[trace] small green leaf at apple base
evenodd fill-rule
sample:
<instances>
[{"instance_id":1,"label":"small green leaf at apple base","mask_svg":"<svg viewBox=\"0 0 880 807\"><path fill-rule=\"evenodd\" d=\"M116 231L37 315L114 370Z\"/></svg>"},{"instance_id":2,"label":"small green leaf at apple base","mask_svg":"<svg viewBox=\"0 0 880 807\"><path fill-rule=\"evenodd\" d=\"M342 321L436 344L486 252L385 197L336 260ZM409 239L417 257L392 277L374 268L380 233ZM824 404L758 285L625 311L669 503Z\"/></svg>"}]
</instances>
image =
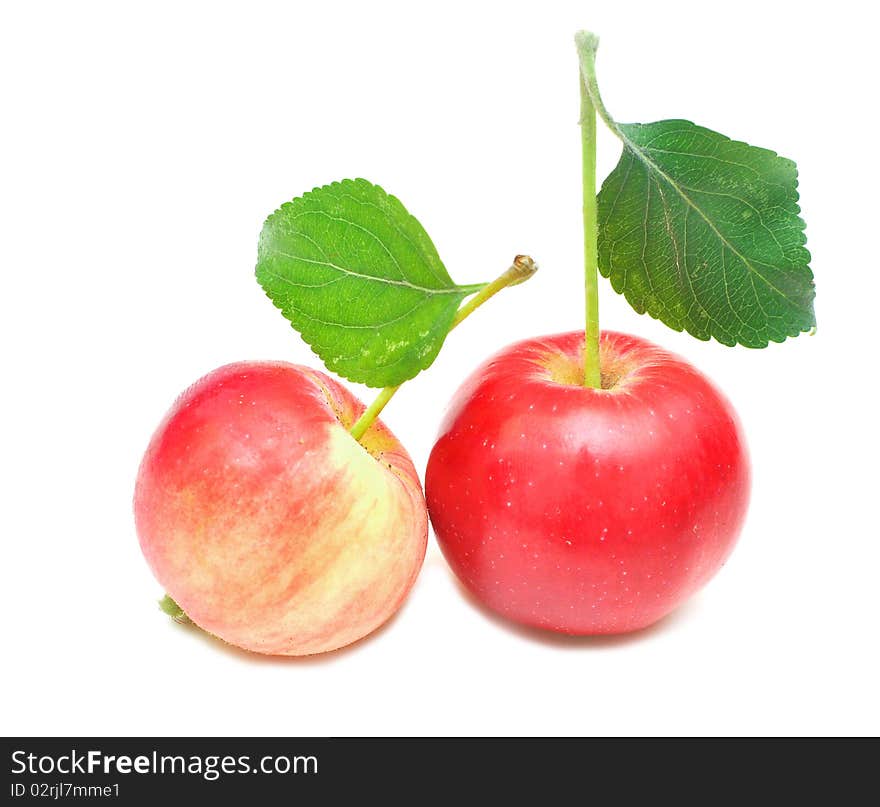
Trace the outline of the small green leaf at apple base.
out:
<instances>
[{"instance_id":1,"label":"small green leaf at apple base","mask_svg":"<svg viewBox=\"0 0 880 807\"><path fill-rule=\"evenodd\" d=\"M316 189L281 206L265 222L259 241L256 277L268 296L330 370L350 380L374 387L395 387L429 367L438 354L462 300L485 285L460 286L453 282L425 230L395 197L364 179L339 181Z\"/></svg>"},{"instance_id":2,"label":"small green leaf at apple base","mask_svg":"<svg viewBox=\"0 0 880 807\"><path fill-rule=\"evenodd\" d=\"M186 624L190 622L188 617L183 610L167 593L159 602L159 608L176 622L182 624Z\"/></svg>"}]
</instances>

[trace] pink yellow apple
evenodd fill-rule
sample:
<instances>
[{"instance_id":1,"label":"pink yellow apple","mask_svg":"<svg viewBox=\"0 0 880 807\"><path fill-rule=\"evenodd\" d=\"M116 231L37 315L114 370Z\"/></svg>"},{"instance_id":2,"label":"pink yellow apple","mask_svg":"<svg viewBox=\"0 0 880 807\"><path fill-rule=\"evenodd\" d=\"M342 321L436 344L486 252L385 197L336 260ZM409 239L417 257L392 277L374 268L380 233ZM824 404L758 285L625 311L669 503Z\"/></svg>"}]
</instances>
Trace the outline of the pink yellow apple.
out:
<instances>
[{"instance_id":1,"label":"pink yellow apple","mask_svg":"<svg viewBox=\"0 0 880 807\"><path fill-rule=\"evenodd\" d=\"M360 639L384 623L400 606L421 568L427 541L427 516L420 482L407 452L381 421L375 421L359 443L348 432L365 407L347 390L322 372L281 362L244 362L221 367L202 378L180 396L153 436L139 470L135 496L135 517L141 547L157 579L194 623L227 642L260 654L301 655L330 651Z\"/></svg>"}]
</instances>

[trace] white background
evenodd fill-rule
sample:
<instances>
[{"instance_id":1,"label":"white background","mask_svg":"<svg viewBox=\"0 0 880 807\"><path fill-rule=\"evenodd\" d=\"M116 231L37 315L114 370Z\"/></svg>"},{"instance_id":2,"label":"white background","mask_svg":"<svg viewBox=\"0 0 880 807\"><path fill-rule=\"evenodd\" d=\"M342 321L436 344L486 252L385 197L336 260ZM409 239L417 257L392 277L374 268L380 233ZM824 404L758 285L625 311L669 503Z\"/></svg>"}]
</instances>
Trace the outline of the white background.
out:
<instances>
[{"instance_id":1,"label":"white background","mask_svg":"<svg viewBox=\"0 0 880 807\"><path fill-rule=\"evenodd\" d=\"M861 4L559 3L33 3L5 3L0 18L2 401L2 732L13 734L732 734L878 733L878 650L877 331L878 323L876 41ZM817 287L818 332L758 352L698 342L635 313L602 281L602 325L650 338L685 355L727 391L746 425L754 463L753 501L740 546L718 577L685 607L651 630L621 638L576 640L518 630L488 615L463 596L432 540L422 574L401 613L377 635L336 654L301 660L260 659L171 623L155 607L162 592L140 555L130 510L135 472L149 436L176 395L204 372L232 360L275 357L318 366L318 361L267 300L253 279L256 239L264 217L283 201L333 179L363 175L399 196L430 232L452 275L461 283L492 279L518 251L531 253L543 267L535 279L496 298L452 335L434 367L402 389L384 416L423 470L444 403L467 372L485 356L517 338L582 327L578 74L571 34L584 26L601 34L598 75L610 112L622 121L685 117L797 159ZM601 129L600 176L614 167L620 146Z\"/></svg>"}]
</instances>

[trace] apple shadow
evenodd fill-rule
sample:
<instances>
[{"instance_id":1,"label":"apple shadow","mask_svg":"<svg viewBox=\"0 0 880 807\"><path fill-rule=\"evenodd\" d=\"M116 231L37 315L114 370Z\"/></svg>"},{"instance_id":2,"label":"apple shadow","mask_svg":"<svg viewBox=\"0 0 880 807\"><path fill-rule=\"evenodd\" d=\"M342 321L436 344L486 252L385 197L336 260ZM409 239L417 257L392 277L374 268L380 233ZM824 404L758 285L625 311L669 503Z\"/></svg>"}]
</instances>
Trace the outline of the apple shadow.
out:
<instances>
[{"instance_id":1,"label":"apple shadow","mask_svg":"<svg viewBox=\"0 0 880 807\"><path fill-rule=\"evenodd\" d=\"M261 665L304 666L329 664L349 655L353 655L360 649L380 636L393 624L408 605L410 593L403 604L391 617L364 637L334 650L307 655L293 656L263 654L248 650L229 643L217 636L207 632L192 622L178 623L169 618L175 629L186 631L202 642L232 658Z\"/></svg>"},{"instance_id":2,"label":"apple shadow","mask_svg":"<svg viewBox=\"0 0 880 807\"><path fill-rule=\"evenodd\" d=\"M667 631L674 625L688 621L699 608L698 596L693 597L670 613L653 624L637 630L619 634L586 635L582 636L555 632L551 630L528 626L514 622L489 608L478 600L453 573L450 569L448 572L465 600L477 612L487 621L502 629L519 637L548 647L561 648L566 650L597 649L610 648L640 643Z\"/></svg>"}]
</instances>

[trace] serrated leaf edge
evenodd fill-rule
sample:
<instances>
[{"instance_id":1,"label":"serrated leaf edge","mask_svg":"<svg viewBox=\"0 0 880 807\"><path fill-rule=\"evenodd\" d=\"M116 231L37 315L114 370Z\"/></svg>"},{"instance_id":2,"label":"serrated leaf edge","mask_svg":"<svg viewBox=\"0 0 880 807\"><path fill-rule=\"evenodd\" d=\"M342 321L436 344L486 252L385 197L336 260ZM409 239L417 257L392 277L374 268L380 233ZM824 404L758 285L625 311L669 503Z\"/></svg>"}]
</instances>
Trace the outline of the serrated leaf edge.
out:
<instances>
[{"instance_id":1,"label":"serrated leaf edge","mask_svg":"<svg viewBox=\"0 0 880 807\"><path fill-rule=\"evenodd\" d=\"M640 315L645 313L677 332L685 332L702 341L714 340L728 347L739 345L755 349L767 347L770 342L781 343L802 333L808 333L815 329L816 322L813 307L815 296L814 275L808 263L813 259L807 247L806 224L800 214L798 183L799 179L796 162L769 149L731 138L724 134L682 118L665 119L647 124L632 123L618 124L603 107L598 106L605 122L621 141L624 151L662 177L681 197L690 208L696 211L717 236L724 246L744 263L751 273L755 274L771 289L788 301L793 302L758 272L747 259L728 242L703 212L656 163L644 156L637 145L622 131L621 126L645 126L660 123L681 123L710 133L732 144L762 151L768 156L788 163L794 171L793 181L794 196L791 201L793 213L799 226L800 244L808 254L804 268L808 273L813 289L810 306L812 324L803 328L793 327L784 329L780 339L769 335L753 344L745 344L736 339L732 342L726 342L710 331L708 336L696 332L685 323L678 322L674 324L664 317L665 305L655 298L644 303L634 300L627 291L616 288L610 267L599 266L600 273L612 282L612 286L617 293L622 293L633 308ZM600 194L613 174L613 170L602 182ZM700 306L710 321L719 324ZM653 311L648 302L657 303Z\"/></svg>"},{"instance_id":2,"label":"serrated leaf edge","mask_svg":"<svg viewBox=\"0 0 880 807\"><path fill-rule=\"evenodd\" d=\"M292 326L320 361L332 372L354 383L360 383L375 389L390 385L367 380L376 372L358 373L349 371L340 365L355 355L324 357L320 354L331 352L326 344L306 337L300 328L301 318L317 321L294 306L289 314L273 298L260 276L259 259L255 271L257 281L272 304ZM322 186L317 186L299 196L280 205L264 221L259 240L258 251L262 246L266 224L284 210L299 207L297 203L316 192L332 189L344 189L353 185L367 185L381 192L391 205L411 219L422 229L432 248L437 252L427 232L397 197L385 191L382 187L363 178L337 180ZM407 286L431 295L440 294L459 295L459 301L482 288L484 283L459 286L449 277L452 288L442 289L431 289L406 282L394 281L351 272L353 274L375 282ZM395 377L395 386L404 383L432 365L445 341L445 335L438 343L436 351L416 351L416 365L412 373L406 374L399 380ZM445 317L438 317L420 341L431 343L428 337L436 335L442 325L447 334L456 312L452 308ZM390 368L404 361L404 356L386 365L377 365L381 369ZM392 221L392 226L412 244L411 239ZM351 196L358 204L363 202ZM358 326L369 329L376 326ZM414 309L402 316L409 316ZM341 267L336 267L341 271L346 271Z\"/></svg>"}]
</instances>

